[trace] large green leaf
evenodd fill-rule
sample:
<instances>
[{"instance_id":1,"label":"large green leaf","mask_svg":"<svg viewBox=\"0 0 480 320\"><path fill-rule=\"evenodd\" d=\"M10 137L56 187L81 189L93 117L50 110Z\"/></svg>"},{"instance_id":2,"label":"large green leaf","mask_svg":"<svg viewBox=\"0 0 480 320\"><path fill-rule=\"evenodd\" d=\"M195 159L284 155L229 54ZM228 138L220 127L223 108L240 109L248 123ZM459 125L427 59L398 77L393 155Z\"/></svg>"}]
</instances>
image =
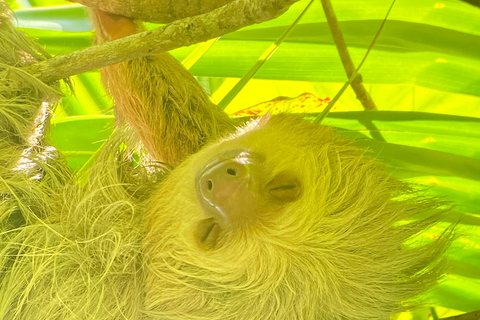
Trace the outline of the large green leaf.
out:
<instances>
[{"instance_id":1,"label":"large green leaf","mask_svg":"<svg viewBox=\"0 0 480 320\"><path fill-rule=\"evenodd\" d=\"M340 112L331 114L325 124L329 124L333 126L365 133L370 136L376 137L375 133L379 132L384 139L388 142L426 149L441 151L472 158L480 159L480 119L478 118L415 112L405 112L381 111L379 112Z\"/></svg>"},{"instance_id":2,"label":"large green leaf","mask_svg":"<svg viewBox=\"0 0 480 320\"><path fill-rule=\"evenodd\" d=\"M32 8L17 10L15 13L17 26L25 28L49 30L62 31L70 31L74 32L87 31L91 30L91 25L88 19L87 12L84 6L70 4L68 5L54 7Z\"/></svg>"},{"instance_id":3,"label":"large green leaf","mask_svg":"<svg viewBox=\"0 0 480 320\"><path fill-rule=\"evenodd\" d=\"M76 116L52 121L52 129L49 138L49 142L62 152L70 166L73 170L78 170L89 160L102 144L111 134L114 120L112 116Z\"/></svg>"}]
</instances>

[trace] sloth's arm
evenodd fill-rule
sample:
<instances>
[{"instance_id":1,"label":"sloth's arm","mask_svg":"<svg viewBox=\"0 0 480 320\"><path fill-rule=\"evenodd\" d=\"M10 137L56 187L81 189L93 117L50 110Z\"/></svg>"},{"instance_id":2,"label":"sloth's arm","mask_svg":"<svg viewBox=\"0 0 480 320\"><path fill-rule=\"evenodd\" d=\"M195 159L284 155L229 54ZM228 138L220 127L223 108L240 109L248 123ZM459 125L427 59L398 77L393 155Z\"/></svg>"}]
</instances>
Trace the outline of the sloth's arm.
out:
<instances>
[{"instance_id":1,"label":"sloth's arm","mask_svg":"<svg viewBox=\"0 0 480 320\"><path fill-rule=\"evenodd\" d=\"M211 102L208 96L193 76L174 58L169 53L166 52L118 64L101 69L103 82L115 101L116 117L127 121L132 127L150 154L157 160L175 165L179 163L191 154L197 152L206 142L214 140L234 127L227 115ZM91 15L97 34L97 44L127 36L136 32L144 31L142 25L127 18L105 13L99 10L91 9Z\"/></svg>"}]
</instances>

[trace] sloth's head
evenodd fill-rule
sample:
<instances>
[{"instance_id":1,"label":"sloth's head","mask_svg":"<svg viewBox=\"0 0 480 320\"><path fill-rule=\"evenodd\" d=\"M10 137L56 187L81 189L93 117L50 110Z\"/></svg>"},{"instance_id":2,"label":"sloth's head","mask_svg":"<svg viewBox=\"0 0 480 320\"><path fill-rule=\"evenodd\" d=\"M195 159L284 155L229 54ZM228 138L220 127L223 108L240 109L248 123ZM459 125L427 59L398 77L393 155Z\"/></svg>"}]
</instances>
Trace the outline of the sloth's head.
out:
<instances>
[{"instance_id":1,"label":"sloth's head","mask_svg":"<svg viewBox=\"0 0 480 320\"><path fill-rule=\"evenodd\" d=\"M145 222L147 235L144 241L147 289L146 308L154 314L170 319L379 319L402 309L399 303L425 289L424 285L435 277L426 271L423 276L418 274L436 259L429 247L405 248L401 243L426 227L425 223L397 223L418 213L434 210L434 205L403 194L409 192L407 186L384 172L381 165L367 156L349 141L336 136L332 129L307 122L293 115L278 115L255 120L232 135L203 149L174 170L151 199Z\"/></svg>"}]
</instances>

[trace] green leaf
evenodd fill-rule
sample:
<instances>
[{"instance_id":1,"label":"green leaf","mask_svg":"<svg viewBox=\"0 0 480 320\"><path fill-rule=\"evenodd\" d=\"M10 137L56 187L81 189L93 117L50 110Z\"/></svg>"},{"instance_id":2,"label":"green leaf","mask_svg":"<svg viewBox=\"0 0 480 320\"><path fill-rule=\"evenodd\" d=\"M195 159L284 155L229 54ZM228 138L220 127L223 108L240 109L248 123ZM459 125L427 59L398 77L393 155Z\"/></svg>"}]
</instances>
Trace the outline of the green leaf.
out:
<instances>
[{"instance_id":1,"label":"green leaf","mask_svg":"<svg viewBox=\"0 0 480 320\"><path fill-rule=\"evenodd\" d=\"M477 311L480 305L480 282L465 277L457 276L449 276L445 282L440 284L433 290L433 294L436 304L441 306L466 312Z\"/></svg>"},{"instance_id":2,"label":"green leaf","mask_svg":"<svg viewBox=\"0 0 480 320\"><path fill-rule=\"evenodd\" d=\"M15 11L16 20L15 20L17 27L36 29L40 29L56 31L66 31L73 32L90 31L92 27L89 21L87 11L85 7L77 4L66 5L53 7L35 8L24 9Z\"/></svg>"},{"instance_id":3,"label":"green leaf","mask_svg":"<svg viewBox=\"0 0 480 320\"><path fill-rule=\"evenodd\" d=\"M112 116L79 116L53 121L52 122L52 129L48 140L53 145L65 156L69 164L73 170L78 170L83 166L110 135L112 131L114 120Z\"/></svg>"},{"instance_id":4,"label":"green leaf","mask_svg":"<svg viewBox=\"0 0 480 320\"><path fill-rule=\"evenodd\" d=\"M461 156L473 158L480 160L480 119L478 118L415 112L371 111L367 112L339 112L330 114L325 123L330 125L348 130L352 130L364 133L371 137L373 133L378 132L387 142L420 148L445 152ZM429 161L424 163L428 165Z\"/></svg>"},{"instance_id":5,"label":"green leaf","mask_svg":"<svg viewBox=\"0 0 480 320\"><path fill-rule=\"evenodd\" d=\"M223 111L228 105L237 95L253 77L260 69L264 64L267 61L273 56L280 46L287 38L299 23L304 15L306 14L313 3L313 0L311 0L305 8L286 30L276 39L258 59L254 65L242 77L228 93L219 103L218 105Z\"/></svg>"}]
</instances>

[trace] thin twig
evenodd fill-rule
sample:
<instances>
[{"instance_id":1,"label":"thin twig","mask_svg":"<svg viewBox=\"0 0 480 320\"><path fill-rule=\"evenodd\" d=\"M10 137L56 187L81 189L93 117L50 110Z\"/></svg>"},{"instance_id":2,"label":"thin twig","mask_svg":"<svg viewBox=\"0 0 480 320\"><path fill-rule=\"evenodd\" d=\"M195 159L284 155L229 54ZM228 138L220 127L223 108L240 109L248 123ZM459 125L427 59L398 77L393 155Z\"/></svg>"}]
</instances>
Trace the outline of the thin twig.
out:
<instances>
[{"instance_id":1,"label":"thin twig","mask_svg":"<svg viewBox=\"0 0 480 320\"><path fill-rule=\"evenodd\" d=\"M474 312L468 313L451 317L441 319L444 320L480 320L480 311L476 311Z\"/></svg>"},{"instance_id":2,"label":"thin twig","mask_svg":"<svg viewBox=\"0 0 480 320\"><path fill-rule=\"evenodd\" d=\"M480 8L480 0L459 0L465 2L466 2L472 5Z\"/></svg>"},{"instance_id":3,"label":"thin twig","mask_svg":"<svg viewBox=\"0 0 480 320\"><path fill-rule=\"evenodd\" d=\"M355 67L351 58L333 8L330 0L321 0L328 23L330 29L339 54L347 75L350 78L355 71ZM377 110L377 107L366 90L362 82L362 78L360 74L358 74L351 83L351 88L355 91L357 99L359 99L365 110Z\"/></svg>"},{"instance_id":4,"label":"thin twig","mask_svg":"<svg viewBox=\"0 0 480 320\"><path fill-rule=\"evenodd\" d=\"M283 13L294 3L299 0L236 0L224 6L204 14L175 21L163 27L153 30L140 33L120 39L74 52L70 54L56 57L24 67L25 70L44 82L49 83L88 71L125 61L153 54L158 52L167 51L205 41L234 31L245 26L266 21L277 17Z\"/></svg>"},{"instance_id":5,"label":"thin twig","mask_svg":"<svg viewBox=\"0 0 480 320\"><path fill-rule=\"evenodd\" d=\"M359 71L365 62L368 57L378 38L381 32L396 1L397 0L393 0L386 15L379 28L368 48L367 51L362 60L349 79L337 93L325 108L322 112L314 121L316 123L321 123L344 92L356 77Z\"/></svg>"}]
</instances>

